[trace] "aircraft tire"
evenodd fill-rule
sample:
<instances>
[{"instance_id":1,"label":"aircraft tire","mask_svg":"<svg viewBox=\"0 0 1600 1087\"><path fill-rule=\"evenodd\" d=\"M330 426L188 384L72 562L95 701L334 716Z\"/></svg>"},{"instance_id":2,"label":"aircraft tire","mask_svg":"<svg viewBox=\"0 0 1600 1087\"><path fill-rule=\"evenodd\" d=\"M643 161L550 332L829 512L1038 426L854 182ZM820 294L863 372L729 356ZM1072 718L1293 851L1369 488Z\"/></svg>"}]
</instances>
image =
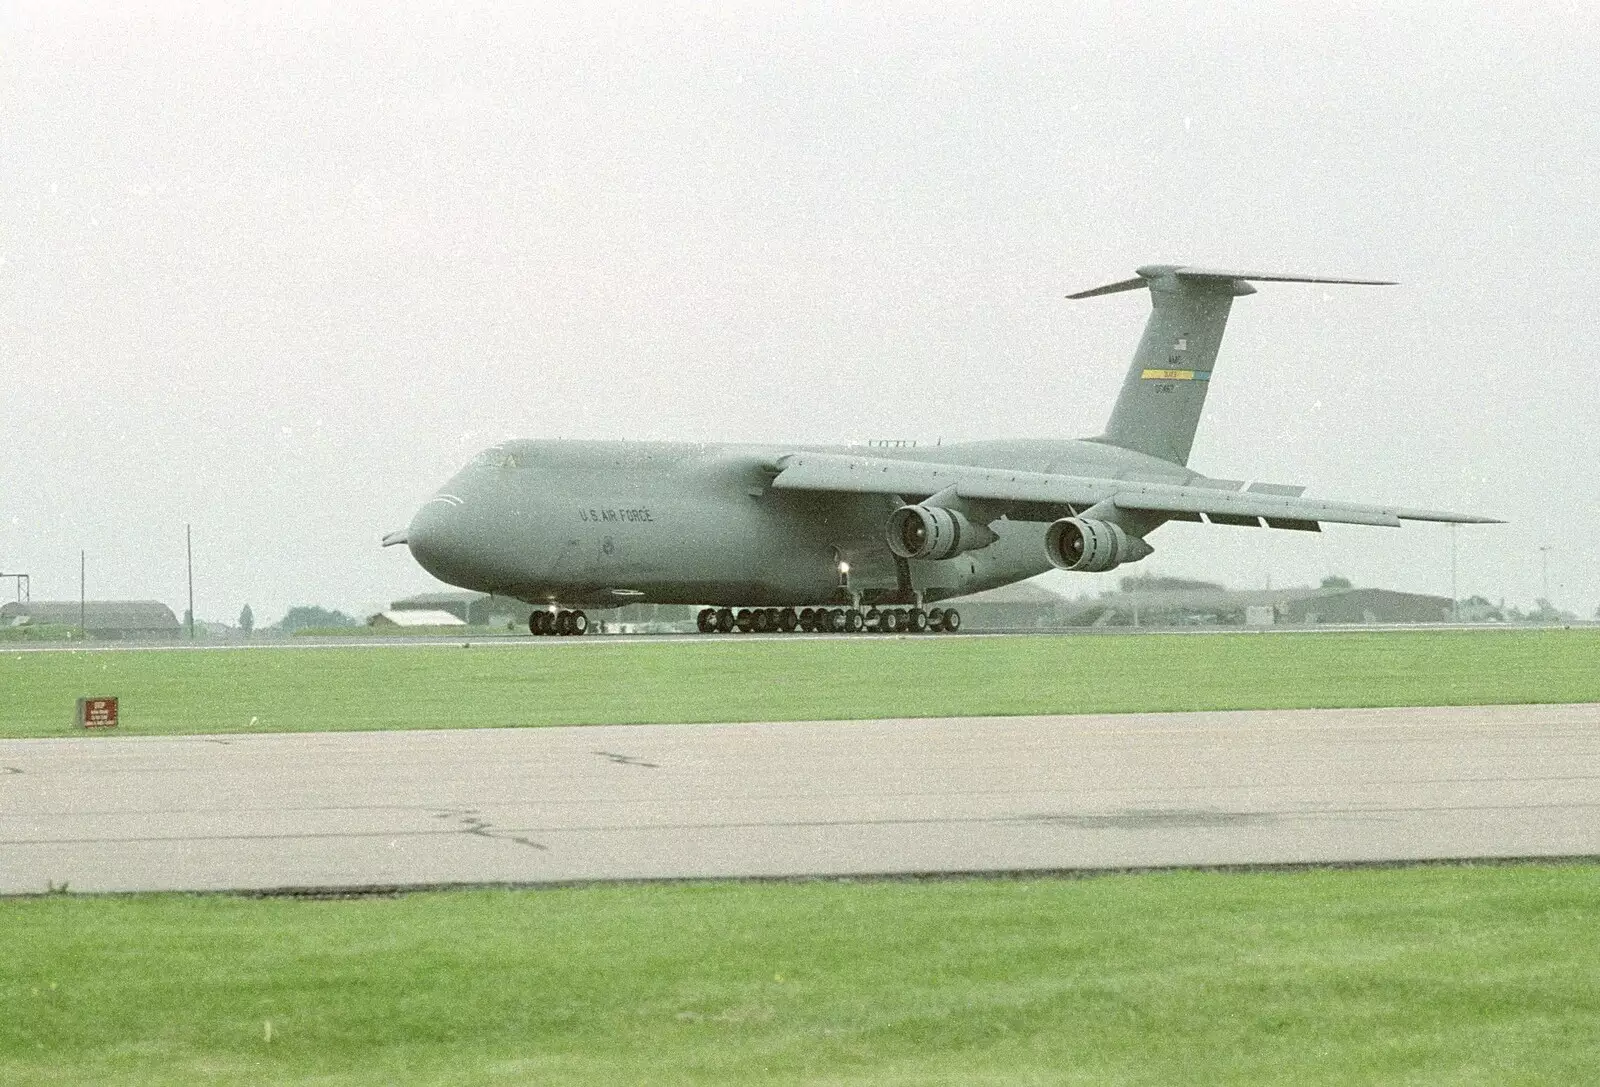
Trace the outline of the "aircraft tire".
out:
<instances>
[{"instance_id":1,"label":"aircraft tire","mask_svg":"<svg viewBox=\"0 0 1600 1087\"><path fill-rule=\"evenodd\" d=\"M697 628L700 633L705 634L712 633L716 628L716 612L712 609L707 608L701 610L697 616Z\"/></svg>"},{"instance_id":2,"label":"aircraft tire","mask_svg":"<svg viewBox=\"0 0 1600 1087\"><path fill-rule=\"evenodd\" d=\"M913 608L907 614L907 629L913 633L923 633L927 631L929 626L927 614L921 608Z\"/></svg>"},{"instance_id":3,"label":"aircraft tire","mask_svg":"<svg viewBox=\"0 0 1600 1087\"><path fill-rule=\"evenodd\" d=\"M584 611L576 610L571 613L568 622L568 633L574 636L585 636L589 630L589 620Z\"/></svg>"},{"instance_id":4,"label":"aircraft tire","mask_svg":"<svg viewBox=\"0 0 1600 1087\"><path fill-rule=\"evenodd\" d=\"M835 608L827 612L828 617L827 630L831 633L840 633L844 631L845 627L845 613L843 609Z\"/></svg>"},{"instance_id":5,"label":"aircraft tire","mask_svg":"<svg viewBox=\"0 0 1600 1087\"><path fill-rule=\"evenodd\" d=\"M750 633L754 628L754 617L749 609L740 609L735 616L735 622L738 628L741 633Z\"/></svg>"},{"instance_id":6,"label":"aircraft tire","mask_svg":"<svg viewBox=\"0 0 1600 1087\"><path fill-rule=\"evenodd\" d=\"M553 625L553 633L560 636L567 636L570 632L571 613L567 611L563 610L556 615Z\"/></svg>"},{"instance_id":7,"label":"aircraft tire","mask_svg":"<svg viewBox=\"0 0 1600 1087\"><path fill-rule=\"evenodd\" d=\"M790 608L785 608L779 613L778 626L781 631L785 633L790 633L794 631L798 624L798 618L794 609Z\"/></svg>"},{"instance_id":8,"label":"aircraft tire","mask_svg":"<svg viewBox=\"0 0 1600 1087\"><path fill-rule=\"evenodd\" d=\"M928 615L928 630L935 633L940 632L944 629L944 609L935 607L929 610Z\"/></svg>"},{"instance_id":9,"label":"aircraft tire","mask_svg":"<svg viewBox=\"0 0 1600 1087\"><path fill-rule=\"evenodd\" d=\"M800 630L804 632L809 633L815 629L816 623L815 611L810 608L804 608L799 612L798 621Z\"/></svg>"},{"instance_id":10,"label":"aircraft tire","mask_svg":"<svg viewBox=\"0 0 1600 1087\"><path fill-rule=\"evenodd\" d=\"M954 633L960 630L961 620L959 612L955 609L950 609L945 612L943 630L948 633Z\"/></svg>"},{"instance_id":11,"label":"aircraft tire","mask_svg":"<svg viewBox=\"0 0 1600 1087\"><path fill-rule=\"evenodd\" d=\"M875 607L870 609L865 613L863 621L864 625L864 630L870 633L875 633L879 631L881 623L881 614Z\"/></svg>"},{"instance_id":12,"label":"aircraft tire","mask_svg":"<svg viewBox=\"0 0 1600 1087\"><path fill-rule=\"evenodd\" d=\"M857 609L853 608L847 610L845 616L845 630L850 633L860 633L864 628L864 619L862 613Z\"/></svg>"},{"instance_id":13,"label":"aircraft tire","mask_svg":"<svg viewBox=\"0 0 1600 1087\"><path fill-rule=\"evenodd\" d=\"M770 629L770 618L767 609L754 609L751 614L751 630L755 633L767 633Z\"/></svg>"},{"instance_id":14,"label":"aircraft tire","mask_svg":"<svg viewBox=\"0 0 1600 1087\"><path fill-rule=\"evenodd\" d=\"M732 610L728 608L722 608L717 611L715 629L717 633L726 634L731 632L735 625L735 619Z\"/></svg>"},{"instance_id":15,"label":"aircraft tire","mask_svg":"<svg viewBox=\"0 0 1600 1087\"><path fill-rule=\"evenodd\" d=\"M528 623L528 628L530 635L536 636L540 634L539 623L538 618L541 613L537 611L530 612Z\"/></svg>"}]
</instances>

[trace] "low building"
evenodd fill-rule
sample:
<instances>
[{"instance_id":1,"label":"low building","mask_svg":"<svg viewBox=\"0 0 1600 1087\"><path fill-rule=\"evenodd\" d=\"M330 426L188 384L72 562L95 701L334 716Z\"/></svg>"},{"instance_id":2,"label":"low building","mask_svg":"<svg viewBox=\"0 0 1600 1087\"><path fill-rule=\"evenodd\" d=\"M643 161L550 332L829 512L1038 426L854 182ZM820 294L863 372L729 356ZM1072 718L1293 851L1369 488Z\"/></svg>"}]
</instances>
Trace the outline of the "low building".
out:
<instances>
[{"instance_id":1,"label":"low building","mask_svg":"<svg viewBox=\"0 0 1600 1087\"><path fill-rule=\"evenodd\" d=\"M368 622L369 626L375 629L406 629L452 627L464 627L468 625L462 618L452 612L441 610L407 609L384 611L371 617Z\"/></svg>"},{"instance_id":2,"label":"low building","mask_svg":"<svg viewBox=\"0 0 1600 1087\"><path fill-rule=\"evenodd\" d=\"M942 603L960 608L965 629L1042 629L1065 628L1236 626L1258 627L1449 622L1452 618L1449 598L1374 588L1329 587L1325 588L1295 587L1267 590L1229 590L1216 585L1168 590L1144 588L1148 581L1130 583L1139 587L1093 597L1067 598L1036 579L1029 580Z\"/></svg>"},{"instance_id":3,"label":"low building","mask_svg":"<svg viewBox=\"0 0 1600 1087\"><path fill-rule=\"evenodd\" d=\"M531 606L514 598L469 591L439 591L420 594L392 602L389 610L395 612L418 611L443 611L454 615L464 624L476 626L494 626L509 625L524 627L532 610Z\"/></svg>"},{"instance_id":4,"label":"low building","mask_svg":"<svg viewBox=\"0 0 1600 1087\"><path fill-rule=\"evenodd\" d=\"M935 606L959 610L964 630L983 630L1050 629L1091 624L1093 619L1085 621L1082 605L1068 598L1037 579L1029 579L969 595L940 601Z\"/></svg>"},{"instance_id":5,"label":"low building","mask_svg":"<svg viewBox=\"0 0 1600 1087\"><path fill-rule=\"evenodd\" d=\"M183 625L171 609L160 601L37 601L13 602L0 606L0 626L51 625L77 629L81 626L88 638L108 640L157 640L178 638L183 631Z\"/></svg>"},{"instance_id":6,"label":"low building","mask_svg":"<svg viewBox=\"0 0 1600 1087\"><path fill-rule=\"evenodd\" d=\"M1284 602L1279 609L1280 621L1299 625L1385 623L1427 623L1448 622L1453 618L1450 598L1373 588L1316 590Z\"/></svg>"}]
</instances>

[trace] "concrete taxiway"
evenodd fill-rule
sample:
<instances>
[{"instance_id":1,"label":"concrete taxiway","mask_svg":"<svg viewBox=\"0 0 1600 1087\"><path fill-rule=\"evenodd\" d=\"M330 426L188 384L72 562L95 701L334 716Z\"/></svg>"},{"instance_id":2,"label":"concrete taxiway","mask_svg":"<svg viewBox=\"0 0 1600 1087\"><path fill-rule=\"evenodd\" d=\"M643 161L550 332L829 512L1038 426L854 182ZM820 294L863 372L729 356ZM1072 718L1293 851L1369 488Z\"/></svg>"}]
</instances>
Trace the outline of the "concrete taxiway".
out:
<instances>
[{"instance_id":1,"label":"concrete taxiway","mask_svg":"<svg viewBox=\"0 0 1600 1087\"><path fill-rule=\"evenodd\" d=\"M1469 708L1332 710L160 738L112 737L0 741L0 893L35 893L65 885L76 891L251 889L759 876L815 876L1600 855L1600 704Z\"/></svg>"}]
</instances>

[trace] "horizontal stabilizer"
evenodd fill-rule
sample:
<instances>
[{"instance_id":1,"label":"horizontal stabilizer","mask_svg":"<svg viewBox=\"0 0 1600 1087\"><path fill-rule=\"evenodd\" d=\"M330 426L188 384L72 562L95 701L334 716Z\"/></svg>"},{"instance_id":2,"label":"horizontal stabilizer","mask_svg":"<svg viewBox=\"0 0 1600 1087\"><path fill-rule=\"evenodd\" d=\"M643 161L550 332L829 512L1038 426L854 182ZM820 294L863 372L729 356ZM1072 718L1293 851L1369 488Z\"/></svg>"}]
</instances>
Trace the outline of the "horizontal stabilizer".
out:
<instances>
[{"instance_id":1,"label":"horizontal stabilizer","mask_svg":"<svg viewBox=\"0 0 1600 1087\"><path fill-rule=\"evenodd\" d=\"M1172 269L1172 274L1188 278L1219 279L1265 282L1283 282L1351 285L1395 285L1395 281L1313 276L1288 273L1269 273L1223 270L1185 266ZM1147 270L1141 269L1141 275Z\"/></svg>"},{"instance_id":2,"label":"horizontal stabilizer","mask_svg":"<svg viewBox=\"0 0 1600 1087\"><path fill-rule=\"evenodd\" d=\"M1239 293L1252 293L1243 284L1252 281L1350 285L1395 285L1394 281L1301 275L1302 274L1254 272L1217 269L1194 266L1148 265L1137 269L1137 277L1067 295L1069 299L1078 300L1148 287L1152 280L1170 276L1179 279L1224 282L1240 284Z\"/></svg>"},{"instance_id":3,"label":"horizontal stabilizer","mask_svg":"<svg viewBox=\"0 0 1600 1087\"><path fill-rule=\"evenodd\" d=\"M1148 285L1148 281L1140 276L1132 279L1122 281L1068 295L1069 299L1075 300L1116 293L1143 288Z\"/></svg>"}]
</instances>

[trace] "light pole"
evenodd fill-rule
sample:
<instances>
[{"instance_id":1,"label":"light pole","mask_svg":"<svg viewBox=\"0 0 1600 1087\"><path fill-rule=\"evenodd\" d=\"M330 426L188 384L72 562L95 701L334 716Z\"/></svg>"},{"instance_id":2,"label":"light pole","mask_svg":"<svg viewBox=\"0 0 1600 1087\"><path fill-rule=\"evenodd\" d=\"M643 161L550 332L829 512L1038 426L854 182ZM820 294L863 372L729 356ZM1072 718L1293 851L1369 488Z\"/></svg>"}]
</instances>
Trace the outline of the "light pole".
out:
<instances>
[{"instance_id":1,"label":"light pole","mask_svg":"<svg viewBox=\"0 0 1600 1087\"><path fill-rule=\"evenodd\" d=\"M188 608L187 613L188 639L192 642L195 637L192 550L192 542L191 525L186 523L186 556L188 591Z\"/></svg>"}]
</instances>

